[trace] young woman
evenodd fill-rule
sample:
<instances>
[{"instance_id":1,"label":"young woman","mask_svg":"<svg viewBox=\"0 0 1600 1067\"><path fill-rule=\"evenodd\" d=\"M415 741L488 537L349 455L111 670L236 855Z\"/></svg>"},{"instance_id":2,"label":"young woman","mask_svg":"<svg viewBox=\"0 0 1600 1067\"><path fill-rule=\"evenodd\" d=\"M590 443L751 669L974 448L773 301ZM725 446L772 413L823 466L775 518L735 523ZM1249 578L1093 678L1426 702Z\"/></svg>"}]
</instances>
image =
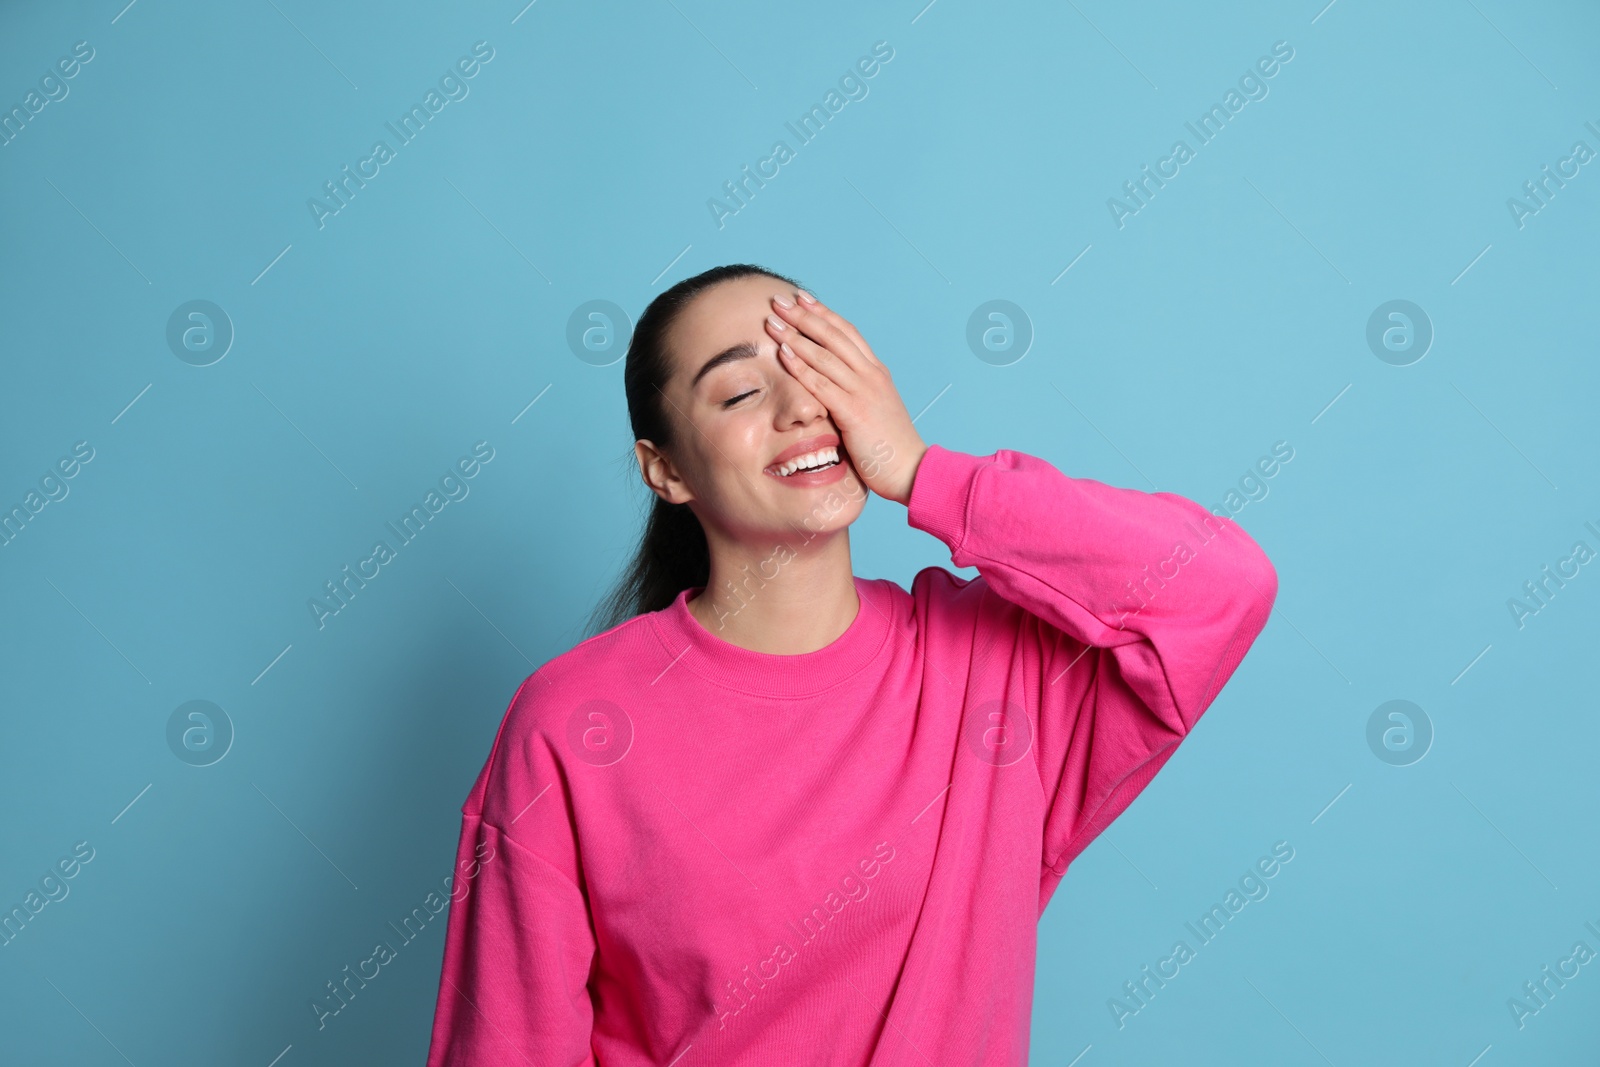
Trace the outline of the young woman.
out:
<instances>
[{"instance_id":1,"label":"young woman","mask_svg":"<svg viewBox=\"0 0 1600 1067\"><path fill-rule=\"evenodd\" d=\"M542 666L520 685L466 802L428 1065L962 1065L1027 1063L1038 919L1069 864L1145 788L1228 680L1268 619L1278 588L1273 564L1237 525L1178 495L1113 487L1012 450L979 457L921 440L884 364L852 325L778 273L734 264L676 283L647 307L630 342L624 376L640 474L655 497L638 554L609 606L608 628ZM909 524L942 540L972 580L929 566L904 587L852 575L848 531L871 491L906 508Z\"/></svg>"}]
</instances>

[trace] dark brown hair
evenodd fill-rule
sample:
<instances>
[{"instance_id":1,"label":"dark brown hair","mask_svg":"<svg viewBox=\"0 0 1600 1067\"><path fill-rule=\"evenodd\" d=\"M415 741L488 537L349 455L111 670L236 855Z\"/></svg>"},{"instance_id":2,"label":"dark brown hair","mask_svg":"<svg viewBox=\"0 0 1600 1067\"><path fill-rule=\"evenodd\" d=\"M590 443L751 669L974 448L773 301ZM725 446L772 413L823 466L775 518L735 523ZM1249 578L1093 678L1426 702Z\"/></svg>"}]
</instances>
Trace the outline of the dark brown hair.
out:
<instances>
[{"instance_id":1,"label":"dark brown hair","mask_svg":"<svg viewBox=\"0 0 1600 1067\"><path fill-rule=\"evenodd\" d=\"M639 546L613 589L601 600L591 617L589 632L596 635L638 615L664 609L685 589L705 586L709 579L709 548L702 526L687 504L670 504L654 494ZM663 392L674 366L665 341L671 326L698 295L718 283L758 274L801 288L793 279L753 264L721 265L680 281L655 297L641 314L629 342L624 371L624 387L633 437L650 441L665 452L674 442Z\"/></svg>"}]
</instances>

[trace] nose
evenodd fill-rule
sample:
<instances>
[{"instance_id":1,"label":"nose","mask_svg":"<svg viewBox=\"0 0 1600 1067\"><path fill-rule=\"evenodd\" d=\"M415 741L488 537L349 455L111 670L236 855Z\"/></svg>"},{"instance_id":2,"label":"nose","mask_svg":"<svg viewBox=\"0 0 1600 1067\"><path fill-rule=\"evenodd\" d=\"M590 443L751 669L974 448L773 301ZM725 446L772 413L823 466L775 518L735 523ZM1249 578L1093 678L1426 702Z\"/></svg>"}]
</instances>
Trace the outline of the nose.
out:
<instances>
[{"instance_id":1,"label":"nose","mask_svg":"<svg viewBox=\"0 0 1600 1067\"><path fill-rule=\"evenodd\" d=\"M808 424L828 417L828 411L815 396L791 374L783 373L779 380L780 402L777 407L777 416L780 428Z\"/></svg>"}]
</instances>

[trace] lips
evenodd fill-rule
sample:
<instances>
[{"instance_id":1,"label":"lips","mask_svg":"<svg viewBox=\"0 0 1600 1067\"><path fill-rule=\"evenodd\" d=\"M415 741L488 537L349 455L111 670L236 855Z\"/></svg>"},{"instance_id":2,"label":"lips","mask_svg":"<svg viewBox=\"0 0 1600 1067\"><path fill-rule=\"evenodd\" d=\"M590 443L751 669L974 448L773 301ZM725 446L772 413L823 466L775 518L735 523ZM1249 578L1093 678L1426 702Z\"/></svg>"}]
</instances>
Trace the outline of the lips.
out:
<instances>
[{"instance_id":1,"label":"lips","mask_svg":"<svg viewBox=\"0 0 1600 1067\"><path fill-rule=\"evenodd\" d=\"M831 447L837 450L839 457L839 466L843 466L847 457L840 438L834 434L825 434L802 439L778 454L763 471L768 474L778 476L779 469L787 462L810 453ZM798 472L793 477L802 475Z\"/></svg>"}]
</instances>

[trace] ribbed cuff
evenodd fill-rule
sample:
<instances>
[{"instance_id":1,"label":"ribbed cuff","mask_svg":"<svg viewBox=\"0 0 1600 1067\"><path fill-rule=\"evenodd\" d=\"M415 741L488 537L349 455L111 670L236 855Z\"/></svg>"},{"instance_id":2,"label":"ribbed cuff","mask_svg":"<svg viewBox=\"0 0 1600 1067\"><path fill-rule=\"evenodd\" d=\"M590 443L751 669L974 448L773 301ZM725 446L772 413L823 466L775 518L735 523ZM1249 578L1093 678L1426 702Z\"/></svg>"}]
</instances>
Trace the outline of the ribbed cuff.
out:
<instances>
[{"instance_id":1,"label":"ribbed cuff","mask_svg":"<svg viewBox=\"0 0 1600 1067\"><path fill-rule=\"evenodd\" d=\"M966 538L968 502L979 472L989 461L991 457L981 457L930 444L919 463L908 503L908 521L911 526L937 537L950 548L953 558L960 550Z\"/></svg>"}]
</instances>

